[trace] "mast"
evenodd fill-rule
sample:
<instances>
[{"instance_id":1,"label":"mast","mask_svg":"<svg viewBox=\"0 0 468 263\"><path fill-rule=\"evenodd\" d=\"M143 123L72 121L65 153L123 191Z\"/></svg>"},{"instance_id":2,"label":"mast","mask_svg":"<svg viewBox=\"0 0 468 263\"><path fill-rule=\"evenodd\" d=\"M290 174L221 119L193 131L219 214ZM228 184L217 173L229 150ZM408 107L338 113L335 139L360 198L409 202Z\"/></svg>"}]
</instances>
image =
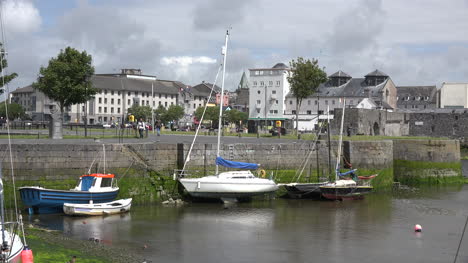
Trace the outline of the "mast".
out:
<instances>
[{"instance_id":1,"label":"mast","mask_svg":"<svg viewBox=\"0 0 468 263\"><path fill-rule=\"evenodd\" d=\"M220 108L219 115L218 129L217 146L217 152L216 156L219 157L220 155L220 144L222 121L222 109L224 101L224 92L225 72L226 65L227 51L229 34L229 30L226 30L225 44L222 49L223 61L222 81L221 88ZM219 168L218 164L216 164L216 168L215 173L218 177Z\"/></svg>"},{"instance_id":2,"label":"mast","mask_svg":"<svg viewBox=\"0 0 468 263\"><path fill-rule=\"evenodd\" d=\"M342 138L343 132L344 116L346 101L344 97L343 99L343 105L341 122L340 131L340 135L338 149L337 160L335 170L335 181L338 180L338 176L340 164L341 152Z\"/></svg>"}]
</instances>

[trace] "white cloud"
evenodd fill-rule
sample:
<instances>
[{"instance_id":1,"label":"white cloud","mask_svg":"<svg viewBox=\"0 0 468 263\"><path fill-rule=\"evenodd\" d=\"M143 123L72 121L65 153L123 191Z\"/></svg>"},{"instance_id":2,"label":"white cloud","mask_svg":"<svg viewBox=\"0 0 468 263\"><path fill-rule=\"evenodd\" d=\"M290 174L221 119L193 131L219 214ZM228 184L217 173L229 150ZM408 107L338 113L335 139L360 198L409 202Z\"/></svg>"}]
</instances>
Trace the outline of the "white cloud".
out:
<instances>
[{"instance_id":1,"label":"white cloud","mask_svg":"<svg viewBox=\"0 0 468 263\"><path fill-rule=\"evenodd\" d=\"M189 66L193 64L211 64L216 63L216 59L214 59L204 56L193 57L187 56L180 56L178 57L163 57L161 60L161 64L164 65L172 65L176 64L185 67Z\"/></svg>"},{"instance_id":2,"label":"white cloud","mask_svg":"<svg viewBox=\"0 0 468 263\"><path fill-rule=\"evenodd\" d=\"M4 20L6 31L13 33L28 33L37 31L41 28L42 20L39 11L34 5L32 1L24 0L8 0L4 2L3 7L2 13L4 16Z\"/></svg>"}]
</instances>

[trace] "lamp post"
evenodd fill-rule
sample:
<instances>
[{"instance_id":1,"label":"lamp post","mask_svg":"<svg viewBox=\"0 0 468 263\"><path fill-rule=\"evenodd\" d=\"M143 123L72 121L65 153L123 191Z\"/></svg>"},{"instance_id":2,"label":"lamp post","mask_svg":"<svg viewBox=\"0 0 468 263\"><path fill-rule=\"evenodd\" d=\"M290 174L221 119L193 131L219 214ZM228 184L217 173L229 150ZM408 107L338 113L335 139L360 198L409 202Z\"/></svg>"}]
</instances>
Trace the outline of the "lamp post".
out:
<instances>
[{"instance_id":1,"label":"lamp post","mask_svg":"<svg viewBox=\"0 0 468 263\"><path fill-rule=\"evenodd\" d=\"M86 83L85 88L85 98L86 100L84 104L85 110L84 114L85 116L84 123L85 133L85 137L87 137L87 106L88 102L87 91L87 87L88 83ZM86 79L89 81L89 78Z\"/></svg>"}]
</instances>

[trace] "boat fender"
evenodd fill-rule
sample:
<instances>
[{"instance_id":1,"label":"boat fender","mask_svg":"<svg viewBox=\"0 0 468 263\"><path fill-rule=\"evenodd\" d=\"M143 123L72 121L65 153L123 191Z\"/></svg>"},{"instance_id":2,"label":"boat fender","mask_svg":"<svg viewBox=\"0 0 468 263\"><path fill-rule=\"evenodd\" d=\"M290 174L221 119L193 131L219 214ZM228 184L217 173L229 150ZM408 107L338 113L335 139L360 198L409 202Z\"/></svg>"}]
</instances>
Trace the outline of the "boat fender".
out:
<instances>
[{"instance_id":1,"label":"boat fender","mask_svg":"<svg viewBox=\"0 0 468 263\"><path fill-rule=\"evenodd\" d=\"M266 171L263 169L259 170L259 173L260 177L265 178L266 178Z\"/></svg>"},{"instance_id":2,"label":"boat fender","mask_svg":"<svg viewBox=\"0 0 468 263\"><path fill-rule=\"evenodd\" d=\"M31 249L27 246L26 245L21 253L21 262L24 263L33 263L33 253Z\"/></svg>"}]
</instances>

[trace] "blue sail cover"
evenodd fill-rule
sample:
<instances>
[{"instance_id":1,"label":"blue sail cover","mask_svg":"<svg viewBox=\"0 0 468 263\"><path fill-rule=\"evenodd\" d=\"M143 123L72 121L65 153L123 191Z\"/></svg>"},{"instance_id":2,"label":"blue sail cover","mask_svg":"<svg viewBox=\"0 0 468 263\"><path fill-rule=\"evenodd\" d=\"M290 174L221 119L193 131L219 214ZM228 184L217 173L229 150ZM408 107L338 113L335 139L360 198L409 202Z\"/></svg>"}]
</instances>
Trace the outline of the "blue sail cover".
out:
<instances>
[{"instance_id":1,"label":"blue sail cover","mask_svg":"<svg viewBox=\"0 0 468 263\"><path fill-rule=\"evenodd\" d=\"M232 161L226 160L220 157L217 157L216 159L216 163L217 165L221 165L225 167L235 168L246 169L258 169L259 165L258 164L241 162Z\"/></svg>"}]
</instances>

